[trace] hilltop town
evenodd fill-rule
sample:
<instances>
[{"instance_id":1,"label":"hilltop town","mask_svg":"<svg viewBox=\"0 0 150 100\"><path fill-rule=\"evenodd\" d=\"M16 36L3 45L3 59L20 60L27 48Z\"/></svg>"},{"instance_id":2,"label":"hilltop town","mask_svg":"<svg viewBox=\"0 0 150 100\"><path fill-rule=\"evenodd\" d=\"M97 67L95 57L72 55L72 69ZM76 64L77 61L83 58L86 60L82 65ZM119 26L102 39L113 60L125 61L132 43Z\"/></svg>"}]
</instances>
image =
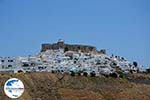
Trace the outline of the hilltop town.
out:
<instances>
[{"instance_id":1,"label":"hilltop town","mask_svg":"<svg viewBox=\"0 0 150 100\"><path fill-rule=\"evenodd\" d=\"M115 75L116 77L122 74L135 73L139 72L141 70L141 66L136 62L131 62L127 60L123 57L112 55L107 55L107 51L103 49L99 51L96 47L92 46L82 45L65 44L64 40L59 39L57 43L51 44L42 44L41 50L42 51L32 56L20 57L1 57L0 60L0 72L3 73L18 73L22 72L26 73L33 72L42 72L61 73L67 73L72 75L76 75L76 74L80 75L93 76L100 76L98 77L110 75Z\"/></svg>"}]
</instances>

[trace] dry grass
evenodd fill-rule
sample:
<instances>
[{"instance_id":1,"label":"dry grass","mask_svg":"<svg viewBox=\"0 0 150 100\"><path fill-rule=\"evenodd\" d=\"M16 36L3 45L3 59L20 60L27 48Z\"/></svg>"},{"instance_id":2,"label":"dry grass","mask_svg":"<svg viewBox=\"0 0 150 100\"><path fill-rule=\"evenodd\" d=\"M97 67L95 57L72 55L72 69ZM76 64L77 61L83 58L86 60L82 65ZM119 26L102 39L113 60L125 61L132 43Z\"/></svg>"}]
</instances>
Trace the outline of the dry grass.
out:
<instances>
[{"instance_id":1,"label":"dry grass","mask_svg":"<svg viewBox=\"0 0 150 100\"><path fill-rule=\"evenodd\" d=\"M150 86L149 84L130 82L125 79L103 78L99 78L95 77L95 78L90 77L76 76L72 77L69 75L54 74L48 73L34 73L26 74L20 73L22 74L11 74L13 75L7 74L0 74L0 100L11 100L4 93L3 88L4 84L9 78L14 77L19 79L22 80L25 86L25 91L23 95L18 99L16 100L150 100ZM147 77L144 79L146 79L150 77L150 75L142 76L144 75L137 74L134 76L130 77L134 79L134 78L141 77Z\"/></svg>"}]
</instances>

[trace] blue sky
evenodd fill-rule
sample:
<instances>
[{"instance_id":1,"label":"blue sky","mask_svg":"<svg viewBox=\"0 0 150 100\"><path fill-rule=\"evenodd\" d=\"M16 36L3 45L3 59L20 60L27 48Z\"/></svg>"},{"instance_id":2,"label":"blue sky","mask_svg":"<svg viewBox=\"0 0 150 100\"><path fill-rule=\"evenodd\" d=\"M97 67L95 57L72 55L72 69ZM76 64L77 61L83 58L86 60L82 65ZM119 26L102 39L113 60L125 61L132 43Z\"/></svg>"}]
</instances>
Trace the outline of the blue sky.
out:
<instances>
[{"instance_id":1,"label":"blue sky","mask_svg":"<svg viewBox=\"0 0 150 100\"><path fill-rule=\"evenodd\" d=\"M77 43L93 45L100 49L105 49L108 51L108 55L112 53L117 55L122 56L132 61L137 61L141 64L146 66L150 66L150 13L150 0L0 0L0 56L17 56L32 55L40 51L40 47L42 43L49 43L56 42L59 38L63 39L68 43Z\"/></svg>"}]
</instances>

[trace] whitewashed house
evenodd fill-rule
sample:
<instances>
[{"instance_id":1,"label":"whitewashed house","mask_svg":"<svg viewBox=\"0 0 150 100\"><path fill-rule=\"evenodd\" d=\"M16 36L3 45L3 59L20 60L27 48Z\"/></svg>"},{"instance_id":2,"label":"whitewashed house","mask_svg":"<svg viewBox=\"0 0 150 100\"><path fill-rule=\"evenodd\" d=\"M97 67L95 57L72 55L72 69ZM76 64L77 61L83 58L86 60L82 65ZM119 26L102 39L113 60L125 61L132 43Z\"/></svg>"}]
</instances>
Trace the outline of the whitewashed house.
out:
<instances>
[{"instance_id":1,"label":"whitewashed house","mask_svg":"<svg viewBox=\"0 0 150 100\"><path fill-rule=\"evenodd\" d=\"M16 58L12 57L4 57L0 59L0 72L6 72L13 73L17 73L17 72L21 67L20 63Z\"/></svg>"}]
</instances>

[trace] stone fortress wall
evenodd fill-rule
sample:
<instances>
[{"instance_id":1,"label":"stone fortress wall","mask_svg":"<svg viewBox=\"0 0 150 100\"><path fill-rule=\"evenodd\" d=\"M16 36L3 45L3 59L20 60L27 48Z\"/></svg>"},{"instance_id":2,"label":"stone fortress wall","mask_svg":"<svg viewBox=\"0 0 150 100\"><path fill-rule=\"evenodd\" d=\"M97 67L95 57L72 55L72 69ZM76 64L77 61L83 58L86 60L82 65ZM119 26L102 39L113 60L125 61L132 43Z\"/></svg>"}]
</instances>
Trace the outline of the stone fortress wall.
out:
<instances>
[{"instance_id":1,"label":"stone fortress wall","mask_svg":"<svg viewBox=\"0 0 150 100\"><path fill-rule=\"evenodd\" d=\"M93 52L94 53L99 53L106 54L106 50L104 49L100 51L98 51L96 47L87 45L77 45L69 44L65 44L63 40L60 39L57 43L49 44L42 44L41 52L45 52L47 50L53 50L64 49L66 51L74 51L78 52L79 51L89 53Z\"/></svg>"}]
</instances>

